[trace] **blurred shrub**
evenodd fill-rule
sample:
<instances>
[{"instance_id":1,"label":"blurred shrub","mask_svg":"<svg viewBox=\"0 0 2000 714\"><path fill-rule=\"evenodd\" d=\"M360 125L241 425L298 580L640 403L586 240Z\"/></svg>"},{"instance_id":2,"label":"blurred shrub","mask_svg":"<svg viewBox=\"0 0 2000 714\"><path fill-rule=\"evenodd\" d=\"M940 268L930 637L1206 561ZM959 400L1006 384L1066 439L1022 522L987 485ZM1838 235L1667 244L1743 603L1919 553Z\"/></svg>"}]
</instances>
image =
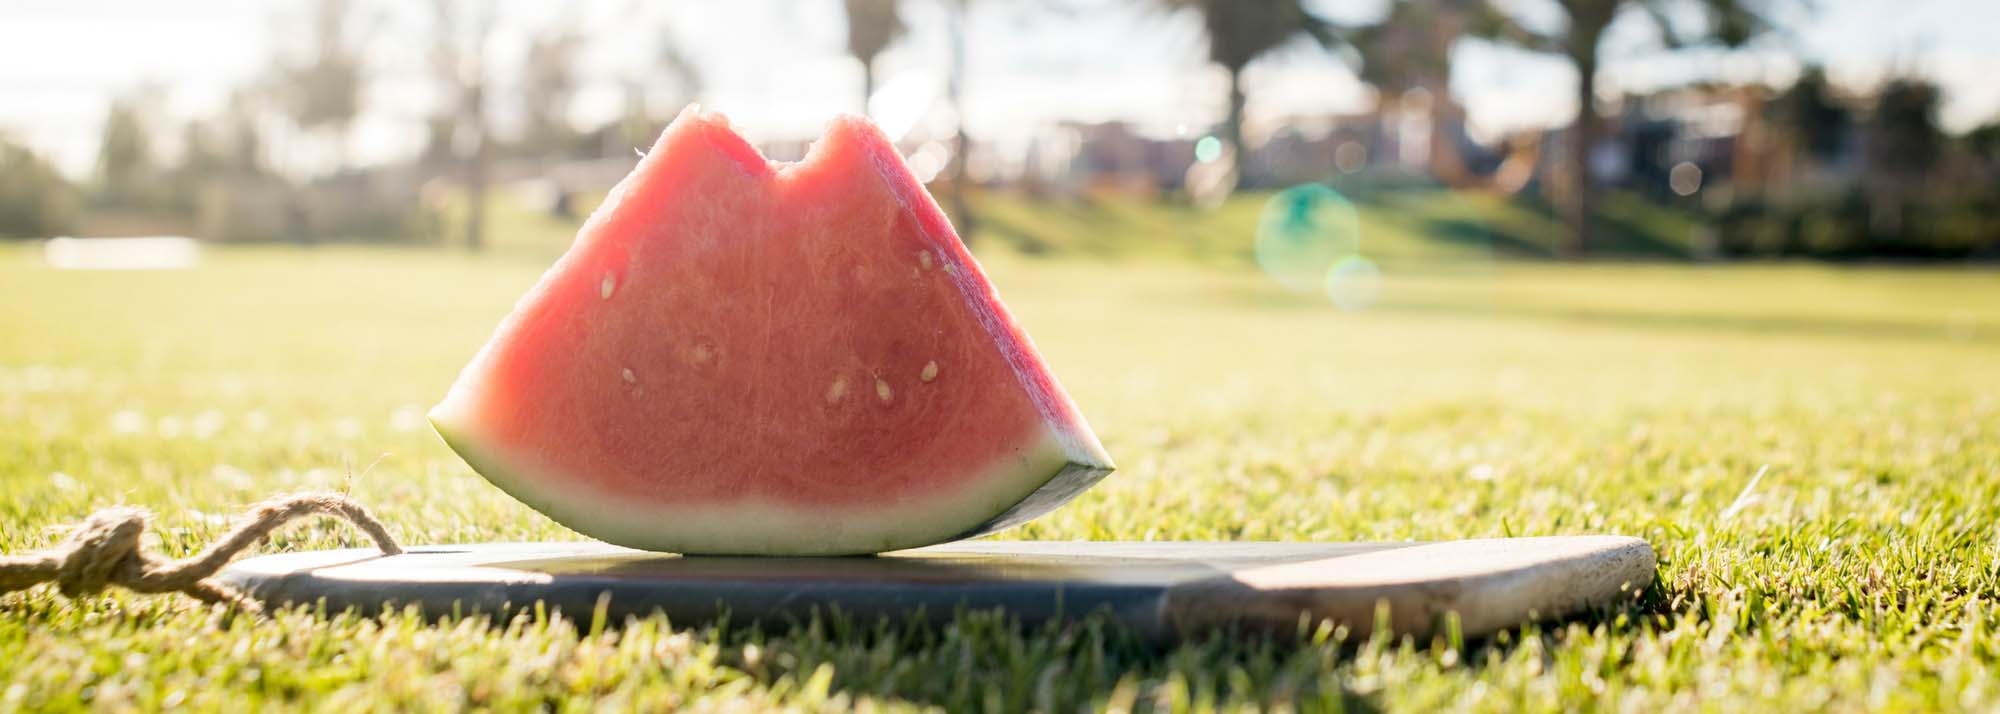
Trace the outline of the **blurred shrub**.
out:
<instances>
[{"instance_id":1,"label":"blurred shrub","mask_svg":"<svg viewBox=\"0 0 2000 714\"><path fill-rule=\"evenodd\" d=\"M420 176L408 169L380 169L366 172L349 172L315 181L295 191L293 210L300 213L293 219L302 222L291 238L312 241L406 242L428 238L420 198Z\"/></svg>"},{"instance_id":2,"label":"blurred shrub","mask_svg":"<svg viewBox=\"0 0 2000 714\"><path fill-rule=\"evenodd\" d=\"M212 180L197 184L194 215L196 234L206 240L218 242L255 242L276 240L303 235L305 228L302 212L296 208L291 188L282 182L268 177L255 176L226 180Z\"/></svg>"},{"instance_id":3,"label":"blurred shrub","mask_svg":"<svg viewBox=\"0 0 2000 714\"><path fill-rule=\"evenodd\" d=\"M370 172L353 172L296 186L269 175L245 175L209 178L199 183L192 214L195 234L205 240L220 242L288 242L306 244L337 241L400 242L423 240L431 237L424 227L414 180L405 171L381 170Z\"/></svg>"},{"instance_id":4,"label":"blurred shrub","mask_svg":"<svg viewBox=\"0 0 2000 714\"><path fill-rule=\"evenodd\" d=\"M73 227L78 216L79 196L77 189L46 162L24 147L0 139L0 237L47 237L66 233Z\"/></svg>"},{"instance_id":5,"label":"blurred shrub","mask_svg":"<svg viewBox=\"0 0 2000 714\"><path fill-rule=\"evenodd\" d=\"M1722 254L1737 257L1806 257L1832 259L1889 258L1944 259L2000 255L2000 198L1971 192L1942 196L1923 196L1897 201L1872 200L1863 190L1856 188L1837 192L1775 199L1742 199L1734 202L1713 216Z\"/></svg>"}]
</instances>

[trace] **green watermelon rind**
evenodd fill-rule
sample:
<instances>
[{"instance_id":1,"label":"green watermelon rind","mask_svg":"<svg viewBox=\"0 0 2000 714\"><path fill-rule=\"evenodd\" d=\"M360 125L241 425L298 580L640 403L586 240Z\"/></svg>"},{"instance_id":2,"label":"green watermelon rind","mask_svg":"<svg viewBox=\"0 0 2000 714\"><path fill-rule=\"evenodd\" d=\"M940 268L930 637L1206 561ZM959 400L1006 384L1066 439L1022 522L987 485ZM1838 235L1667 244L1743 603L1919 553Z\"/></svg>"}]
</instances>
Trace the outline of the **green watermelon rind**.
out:
<instances>
[{"instance_id":1,"label":"green watermelon rind","mask_svg":"<svg viewBox=\"0 0 2000 714\"><path fill-rule=\"evenodd\" d=\"M577 480L534 474L492 449L480 446L465 426L452 424L442 405L429 417L438 434L475 472L524 504L574 531L617 545L644 550L695 555L863 555L905 549L988 534L1029 520L1065 503L1112 471L1110 463L1073 455L1066 438L1052 429L1019 456L996 464L993 470L1012 470L1012 475L984 473L966 481L977 485L926 502L881 504L871 509L853 506L746 504L720 504L713 506L628 505L630 499L576 489L567 498L550 487ZM842 522L850 530L838 533L804 527L777 529L740 526L749 518L761 517L797 522L817 517ZM704 520L712 523L676 526L675 520ZM678 512L683 507L709 510L698 515Z\"/></svg>"}]
</instances>

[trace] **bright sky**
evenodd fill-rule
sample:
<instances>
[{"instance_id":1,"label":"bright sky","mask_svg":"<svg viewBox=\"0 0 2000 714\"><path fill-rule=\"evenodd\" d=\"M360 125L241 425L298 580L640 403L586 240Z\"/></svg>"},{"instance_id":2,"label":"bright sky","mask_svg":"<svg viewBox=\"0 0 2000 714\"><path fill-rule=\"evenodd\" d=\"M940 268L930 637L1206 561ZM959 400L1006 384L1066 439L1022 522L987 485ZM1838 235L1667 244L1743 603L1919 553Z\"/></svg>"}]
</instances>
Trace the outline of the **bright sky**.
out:
<instances>
[{"instance_id":1,"label":"bright sky","mask_svg":"<svg viewBox=\"0 0 2000 714\"><path fill-rule=\"evenodd\" d=\"M98 132L109 98L147 82L163 86L168 118L182 120L216 111L232 89L267 71L274 48L298 48L306 2L243 0L11 0L0 12L0 131L39 147L73 175L85 175L94 161ZM501 98L518 67L523 38L534 28L568 19L591 39L582 60L586 83L575 110L577 120L594 124L619 113L621 81L655 81L659 42L674 41L700 68L705 84L701 99L762 139L811 137L833 113L858 110L859 70L843 51L844 25L838 0L743 0L739 2L599 0L565 4L501 0L493 61ZM1067 119L1128 119L1156 131L1207 126L1221 116L1223 76L1202 62L1200 34L1191 19L1141 11L1130 0L1071 0L1076 12L1053 17L1036 2L975 2L966 83L968 126L974 138L1005 143L1023 140L1037 125ZM1947 88L1946 126L1957 131L2000 117L2000 41L2000 2L1986 0L1816 0L1820 11L1795 23L1796 43L1808 57L1830 65L1837 79L1865 84L1897 66L1934 77ZM431 99L426 58L429 2L370 5L368 62L375 82L351 147L361 161L393 159L415 152ZM1461 53L1454 85L1481 133L1561 123L1574 113L1573 74L1561 61L1494 47L1468 46ZM1365 110L1370 95L1336 59L1301 47L1253 67L1249 77L1252 115ZM1643 44L1637 27L1615 28L1606 84L1639 89L1704 76L1784 81L1797 63L1777 52L1664 54ZM879 75L902 83L911 97L928 98L941 83L946 47L942 6L935 0L911 0L906 13L913 34L882 57ZM1344 21L1374 17L1388 0L1318 0L1325 14ZM503 123L509 116L504 100L495 104ZM1517 0L1531 12L1543 0Z\"/></svg>"}]
</instances>

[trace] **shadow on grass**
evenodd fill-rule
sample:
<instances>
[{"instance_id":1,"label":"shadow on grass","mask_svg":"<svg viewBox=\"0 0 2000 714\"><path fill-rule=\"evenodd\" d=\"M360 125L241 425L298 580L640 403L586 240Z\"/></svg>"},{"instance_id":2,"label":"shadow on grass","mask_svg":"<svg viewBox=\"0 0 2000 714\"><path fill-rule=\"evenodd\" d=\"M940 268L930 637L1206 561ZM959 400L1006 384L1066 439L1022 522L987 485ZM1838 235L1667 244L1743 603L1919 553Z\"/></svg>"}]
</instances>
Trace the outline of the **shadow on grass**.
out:
<instances>
[{"instance_id":1,"label":"shadow on grass","mask_svg":"<svg viewBox=\"0 0 2000 714\"><path fill-rule=\"evenodd\" d=\"M1987 344L2000 343L2000 331L1956 328L1945 320L1928 321L1884 318L1766 314L1736 314L1662 311L1585 305L1525 305L1413 299L1392 296L1369 308L1369 312L1413 316L1483 317L1551 322L1594 327L1643 330L1724 332L1779 337L1826 337ZM1198 294L1160 292L1160 300L1180 299L1207 303L1218 302L1261 311L1317 310L1335 314L1337 310L1320 295L1288 293L1274 286L1258 284L1214 289Z\"/></svg>"},{"instance_id":2,"label":"shadow on grass","mask_svg":"<svg viewBox=\"0 0 2000 714\"><path fill-rule=\"evenodd\" d=\"M1053 615L1032 605L1008 610L947 607L883 595L857 600L861 609L789 604L817 602L811 583L845 579L866 584L898 579L925 582L986 574L994 587L1010 587L1010 578L1071 579L1078 568L1103 569L1105 564L1067 556L1041 559L1003 572L962 556L907 562L887 557L806 560L772 575L771 559L589 554L560 558L557 569L542 561L506 560L503 565L521 572L635 576L671 574L701 593L719 593L714 584L756 572L772 579L756 588L776 601L718 595L676 619L650 607L622 616L610 591L594 584L555 599L566 607L517 596L494 600L511 585L497 584L475 591L508 615L471 615L469 621L500 629L559 627L573 637L628 630L685 633L715 664L737 671L765 692L800 696L809 702L845 695L848 706L864 698L961 711L1185 710L1190 703L1329 711L1373 711L1381 708L1382 689L1364 686L1369 674L1354 665L1398 657L1476 671L1489 663L1511 661L1524 643L1536 643L1535 653L1562 647L1577 622L1593 634L1626 629L1665 602L1657 584L1642 597L1559 620L1529 623L1483 640L1463 641L1449 623L1437 635L1349 637L1346 628L1304 620L1255 631L1236 626L1197 630L1187 638L1167 642L1168 633L1131 625L1125 600L1091 596L1087 588L1066 588L1058 594ZM415 597L387 610L417 616L427 613L449 630L465 620L455 600ZM1201 577L1219 565L1204 559L1163 575ZM373 580L348 600L358 605L382 594ZM1063 603L1106 603L1077 616ZM1133 567L1159 568L1142 557L1124 565L1127 580ZM1378 612L1375 631L1387 633L1388 612ZM320 614L333 609L324 594L315 600ZM761 611L771 613L753 621L746 613ZM447 588L464 596L462 584Z\"/></svg>"},{"instance_id":3,"label":"shadow on grass","mask_svg":"<svg viewBox=\"0 0 2000 714\"><path fill-rule=\"evenodd\" d=\"M1180 711L1205 705L1339 712L1376 712L1386 707L1380 687L1357 686L1355 663L1409 655L1440 663L1452 650L1453 667L1475 674L1492 663L1509 661L1530 641L1539 653L1561 648L1575 625L1613 635L1633 628L1649 614L1668 609L1657 578L1643 599L1555 620L1529 623L1481 640L1454 642L1447 634L1421 639L1386 635L1352 640L1343 628L1302 623L1296 630L1278 633L1224 629L1169 645L1149 639L1101 614L1028 626L1000 611L958 611L949 617L862 618L834 610L816 611L809 617L738 623L728 616L687 629L659 615L609 622L590 616L527 609L514 616L542 627L562 619L579 634L651 626L686 632L699 647L714 647L714 663L740 672L768 692L798 695L809 701L844 696L849 707L864 699L957 711ZM498 630L509 620L470 615ZM458 617L440 617L439 626L449 628Z\"/></svg>"},{"instance_id":4,"label":"shadow on grass","mask_svg":"<svg viewBox=\"0 0 2000 714\"><path fill-rule=\"evenodd\" d=\"M1420 235L1436 242L1467 250L1490 250L1493 254L1512 257L1545 258L1553 257L1549 246L1534 241L1524 236L1497 229L1481 221L1463 218L1426 218L1418 221L1416 225Z\"/></svg>"},{"instance_id":5,"label":"shadow on grass","mask_svg":"<svg viewBox=\"0 0 2000 714\"><path fill-rule=\"evenodd\" d=\"M980 232L975 239L996 238L1007 244L1015 251L1023 255L1036 257L1048 255L1054 251L1054 246L1032 231L1017 226L1004 218L987 215L980 218Z\"/></svg>"},{"instance_id":6,"label":"shadow on grass","mask_svg":"<svg viewBox=\"0 0 2000 714\"><path fill-rule=\"evenodd\" d=\"M1590 242L1586 249L1593 255L1684 262L1692 257L1688 246L1681 242L1686 236L1669 235L1679 223L1669 218L1666 211L1646 203L1644 199L1628 194L1613 193L1603 196L1603 202L1590 218ZM1557 241L1563 240L1562 223L1555 205L1534 194L1514 197L1510 202L1513 206L1538 218L1547 234L1528 235L1519 232L1493 231L1496 244L1503 240L1510 244L1534 245L1537 251L1529 255L1550 256Z\"/></svg>"},{"instance_id":7,"label":"shadow on grass","mask_svg":"<svg viewBox=\"0 0 2000 714\"><path fill-rule=\"evenodd\" d=\"M1572 305L1556 306L1486 306L1461 303L1391 300L1375 307L1379 311L1413 314L1482 315L1554 321L1594 326L1642 329L1718 331L1780 336L1849 337L1873 339L1956 341L1986 344L2000 341L2000 335L1992 332L1955 333L1942 321L1933 323L1891 319L1773 315L1662 312Z\"/></svg>"},{"instance_id":8,"label":"shadow on grass","mask_svg":"<svg viewBox=\"0 0 2000 714\"><path fill-rule=\"evenodd\" d=\"M825 676L827 692L960 711L1186 710L1190 704L1242 703L1265 709L1280 707L1320 711L1373 712L1382 708L1378 693L1357 691L1336 669L1367 644L1345 643L1325 636L1316 644L1307 636L1222 633L1168 647L1146 640L1100 615L1028 628L999 612L960 612L940 626L919 618L862 622L838 612L815 616L807 621L732 627L725 623L703 630L721 641L720 664L741 670L767 688L812 689L814 676Z\"/></svg>"},{"instance_id":9,"label":"shadow on grass","mask_svg":"<svg viewBox=\"0 0 2000 714\"><path fill-rule=\"evenodd\" d=\"M911 703L954 711L1181 710L1193 702L1316 711L1371 712L1383 710L1382 690L1356 688L1352 665L1407 651L1426 658L1444 658L1447 650L1456 651L1454 666L1476 673L1490 663L1508 661L1530 640L1543 652L1562 647L1571 623L1618 632L1634 628L1645 616L1666 607L1658 580L1639 600L1558 620L1532 623L1480 640L1455 643L1445 634L1424 641L1387 635L1353 641L1342 627L1301 625L1296 631L1275 633L1223 630L1167 646L1150 641L1101 616L1026 627L998 612L960 612L940 625L917 618L863 622L836 612L800 621L733 626L725 621L700 630L720 643L719 664L745 672L765 688L811 690L818 675L829 693Z\"/></svg>"}]
</instances>

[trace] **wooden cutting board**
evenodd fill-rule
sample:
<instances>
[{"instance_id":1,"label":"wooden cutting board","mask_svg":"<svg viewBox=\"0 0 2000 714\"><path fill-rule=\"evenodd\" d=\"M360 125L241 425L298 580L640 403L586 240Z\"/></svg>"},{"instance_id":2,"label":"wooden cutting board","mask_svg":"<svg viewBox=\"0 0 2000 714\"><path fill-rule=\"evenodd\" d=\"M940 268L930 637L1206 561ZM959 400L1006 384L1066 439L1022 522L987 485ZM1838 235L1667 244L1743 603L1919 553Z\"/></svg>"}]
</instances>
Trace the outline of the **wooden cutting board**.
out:
<instances>
[{"instance_id":1,"label":"wooden cutting board","mask_svg":"<svg viewBox=\"0 0 2000 714\"><path fill-rule=\"evenodd\" d=\"M970 541L867 557L827 558L685 557L631 550L594 542L523 543L423 546L389 558L365 549L278 554L243 560L223 571L222 578L273 604L326 602L329 609L379 610L418 604L428 612L509 612L539 603L587 618L603 597L611 617L661 612L678 622L708 621L726 610L733 620L803 618L829 607L870 621L879 616L947 620L959 609L1003 609L1028 624L1101 612L1148 637L1169 641L1231 623L1290 631L1303 616L1346 624L1356 637L1372 632L1381 605L1394 632L1427 636L1455 612L1465 637L1479 637L1535 619L1557 618L1636 597L1655 577L1655 555L1645 541L1621 536L1568 536L1417 543L1123 542Z\"/></svg>"}]
</instances>

